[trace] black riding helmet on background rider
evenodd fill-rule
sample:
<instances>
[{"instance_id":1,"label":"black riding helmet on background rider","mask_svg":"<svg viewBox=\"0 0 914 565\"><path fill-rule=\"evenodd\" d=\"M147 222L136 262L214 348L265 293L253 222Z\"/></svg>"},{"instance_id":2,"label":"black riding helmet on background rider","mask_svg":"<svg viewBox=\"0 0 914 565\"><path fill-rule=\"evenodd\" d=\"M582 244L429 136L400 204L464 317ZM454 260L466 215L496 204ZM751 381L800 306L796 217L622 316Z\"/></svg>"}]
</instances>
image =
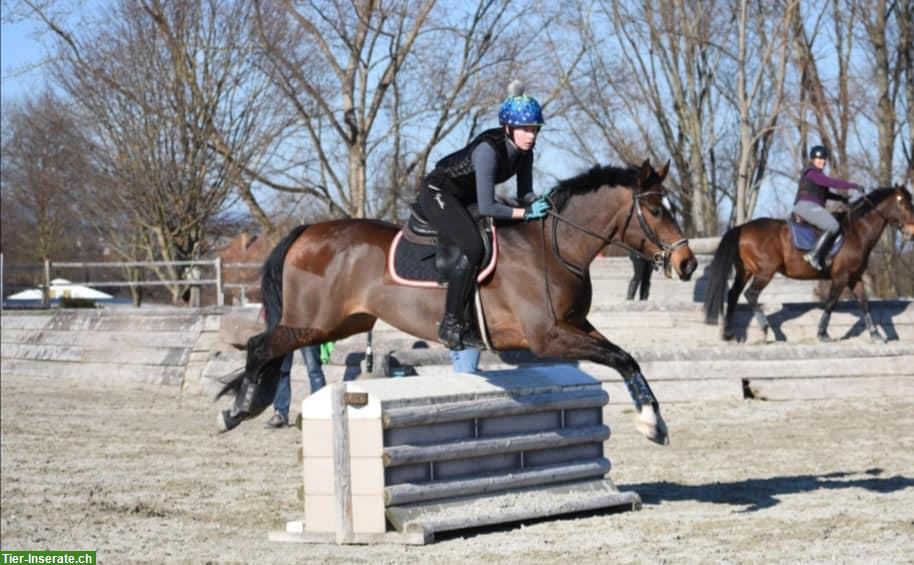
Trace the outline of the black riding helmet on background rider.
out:
<instances>
[{"instance_id":1,"label":"black riding helmet on background rider","mask_svg":"<svg viewBox=\"0 0 914 565\"><path fill-rule=\"evenodd\" d=\"M829 153L827 148L821 145L817 145L810 148L809 159L812 160L819 159L819 158L823 159L828 160L829 156Z\"/></svg>"}]
</instances>

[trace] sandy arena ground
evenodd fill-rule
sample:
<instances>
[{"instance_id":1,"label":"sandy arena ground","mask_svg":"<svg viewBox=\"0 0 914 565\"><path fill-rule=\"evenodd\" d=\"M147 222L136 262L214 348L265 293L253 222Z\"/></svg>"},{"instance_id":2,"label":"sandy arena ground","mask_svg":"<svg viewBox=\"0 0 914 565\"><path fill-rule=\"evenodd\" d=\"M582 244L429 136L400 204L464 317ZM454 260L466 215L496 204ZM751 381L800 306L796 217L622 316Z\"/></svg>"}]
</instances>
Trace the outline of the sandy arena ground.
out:
<instances>
[{"instance_id":1,"label":"sandy arena ground","mask_svg":"<svg viewBox=\"0 0 914 565\"><path fill-rule=\"evenodd\" d=\"M911 563L914 547L914 400L783 402L746 401L664 406L673 444L664 448L651 444L636 434L628 413L613 412L609 455L615 464L611 475L622 490L637 490L645 502L642 511L558 519L446 538L429 546L352 546L283 544L267 541L267 533L302 515L296 493L302 478L295 456L300 439L296 429L273 431L262 429L263 417L224 436L215 435L213 425L218 406L203 398L181 398L171 391L5 376L0 379L0 462L0 543L3 549L97 549L100 563L150 562L337 563L629 563L806 562Z\"/></svg>"}]
</instances>

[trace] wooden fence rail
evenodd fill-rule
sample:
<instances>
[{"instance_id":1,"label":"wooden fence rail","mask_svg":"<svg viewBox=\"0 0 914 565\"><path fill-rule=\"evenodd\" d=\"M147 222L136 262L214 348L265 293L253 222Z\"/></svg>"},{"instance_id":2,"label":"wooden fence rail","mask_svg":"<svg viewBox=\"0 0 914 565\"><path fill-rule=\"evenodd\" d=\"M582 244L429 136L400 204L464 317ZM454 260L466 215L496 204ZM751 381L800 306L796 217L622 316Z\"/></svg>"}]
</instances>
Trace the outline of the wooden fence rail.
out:
<instances>
[{"instance_id":1,"label":"wooden fence rail","mask_svg":"<svg viewBox=\"0 0 914 565\"><path fill-rule=\"evenodd\" d=\"M6 271L43 271L43 282L40 286L42 290L42 305L47 308L50 304L50 290L55 270L78 269L110 269L172 267L190 267L184 271L189 275L183 279L136 280L129 281L117 280L97 280L80 281L80 285L104 287L132 287L186 285L190 287L212 286L216 288L216 305L223 306L225 302L225 290L234 288L241 289L240 293L242 305L246 302L246 290L259 288L259 281L234 283L225 281L225 271L237 269L259 269L263 264L248 262L225 263L219 258L204 260L178 261L124 261L98 262L46 261L42 264L30 265L5 265L3 255L0 253L0 294L5 300ZM206 278L201 277L200 268L213 268L213 276Z\"/></svg>"}]
</instances>

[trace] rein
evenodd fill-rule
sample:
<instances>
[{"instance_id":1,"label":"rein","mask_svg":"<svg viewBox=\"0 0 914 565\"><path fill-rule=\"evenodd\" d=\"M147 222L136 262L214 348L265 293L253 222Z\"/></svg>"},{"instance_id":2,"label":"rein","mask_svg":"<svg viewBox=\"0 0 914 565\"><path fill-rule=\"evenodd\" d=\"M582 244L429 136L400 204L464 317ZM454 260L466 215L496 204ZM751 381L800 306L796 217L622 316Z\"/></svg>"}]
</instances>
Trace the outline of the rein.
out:
<instances>
[{"instance_id":1,"label":"rein","mask_svg":"<svg viewBox=\"0 0 914 565\"><path fill-rule=\"evenodd\" d=\"M558 246L557 225L560 220L575 229L602 241L608 245L614 245L628 251L651 263L655 270L668 267L670 258L673 252L680 247L687 245L688 241L685 237L671 244L664 243L646 221L641 210L640 197L657 194L663 195L659 192L649 192L639 195L636 190L632 189L632 204L621 232L623 236L631 222L632 217L636 214L641 228L647 239L662 250L652 255L647 254L629 245L623 241L613 238L617 230L613 228L607 236L603 236L575 222L564 217L550 209L547 213L554 218L552 233L552 245L554 254L566 269L579 277L584 277L584 269L569 262L562 257ZM554 203L550 197L546 195L546 199L554 209Z\"/></svg>"},{"instance_id":2,"label":"rein","mask_svg":"<svg viewBox=\"0 0 914 565\"><path fill-rule=\"evenodd\" d=\"M902 229L901 222L899 221L894 221L882 213L877 206L869 198L867 193L862 193L860 200L862 202L870 205L872 210L875 211L878 216L887 223L900 230ZM847 220L849 225L850 223L851 219L849 214Z\"/></svg>"}]
</instances>

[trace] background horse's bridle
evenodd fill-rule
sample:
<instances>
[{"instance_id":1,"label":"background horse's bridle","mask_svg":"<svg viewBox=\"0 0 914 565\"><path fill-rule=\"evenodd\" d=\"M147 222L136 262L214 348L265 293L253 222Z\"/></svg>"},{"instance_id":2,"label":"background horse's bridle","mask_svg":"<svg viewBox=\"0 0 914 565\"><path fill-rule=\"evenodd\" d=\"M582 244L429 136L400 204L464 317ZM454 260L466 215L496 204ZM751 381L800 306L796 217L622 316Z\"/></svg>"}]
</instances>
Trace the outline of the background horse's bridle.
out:
<instances>
[{"instance_id":1,"label":"background horse's bridle","mask_svg":"<svg viewBox=\"0 0 914 565\"><path fill-rule=\"evenodd\" d=\"M580 277L584 277L584 269L569 262L562 257L558 246L557 223L561 221L582 232L600 240L609 245L614 245L622 248L652 264L655 270L662 268L669 277L670 259L673 252L677 249L688 244L688 240L684 238L670 244L663 242L657 235L644 218L639 199L646 196L657 195L663 196L663 192L653 191L640 194L636 188L632 188L632 204L627 215L625 223L619 236L624 236L633 216L637 216L642 231L648 240L661 250L651 255L647 254L629 245L621 240L613 239L618 228L614 228L605 236L600 235L573 221L563 217L554 210L554 203L548 194L544 197L552 207L547 214L553 217L552 242L553 252L556 257L566 269Z\"/></svg>"},{"instance_id":2,"label":"background horse's bridle","mask_svg":"<svg viewBox=\"0 0 914 565\"><path fill-rule=\"evenodd\" d=\"M876 214L888 224L899 230L903 230L903 222L900 220L894 220L886 216L868 197L868 192L862 192L861 197L858 202L869 204L872 210L876 212ZM890 188L894 190L897 187L892 186L884 188ZM846 221L850 222L850 216L849 214ZM897 194L895 198L899 198Z\"/></svg>"}]
</instances>

